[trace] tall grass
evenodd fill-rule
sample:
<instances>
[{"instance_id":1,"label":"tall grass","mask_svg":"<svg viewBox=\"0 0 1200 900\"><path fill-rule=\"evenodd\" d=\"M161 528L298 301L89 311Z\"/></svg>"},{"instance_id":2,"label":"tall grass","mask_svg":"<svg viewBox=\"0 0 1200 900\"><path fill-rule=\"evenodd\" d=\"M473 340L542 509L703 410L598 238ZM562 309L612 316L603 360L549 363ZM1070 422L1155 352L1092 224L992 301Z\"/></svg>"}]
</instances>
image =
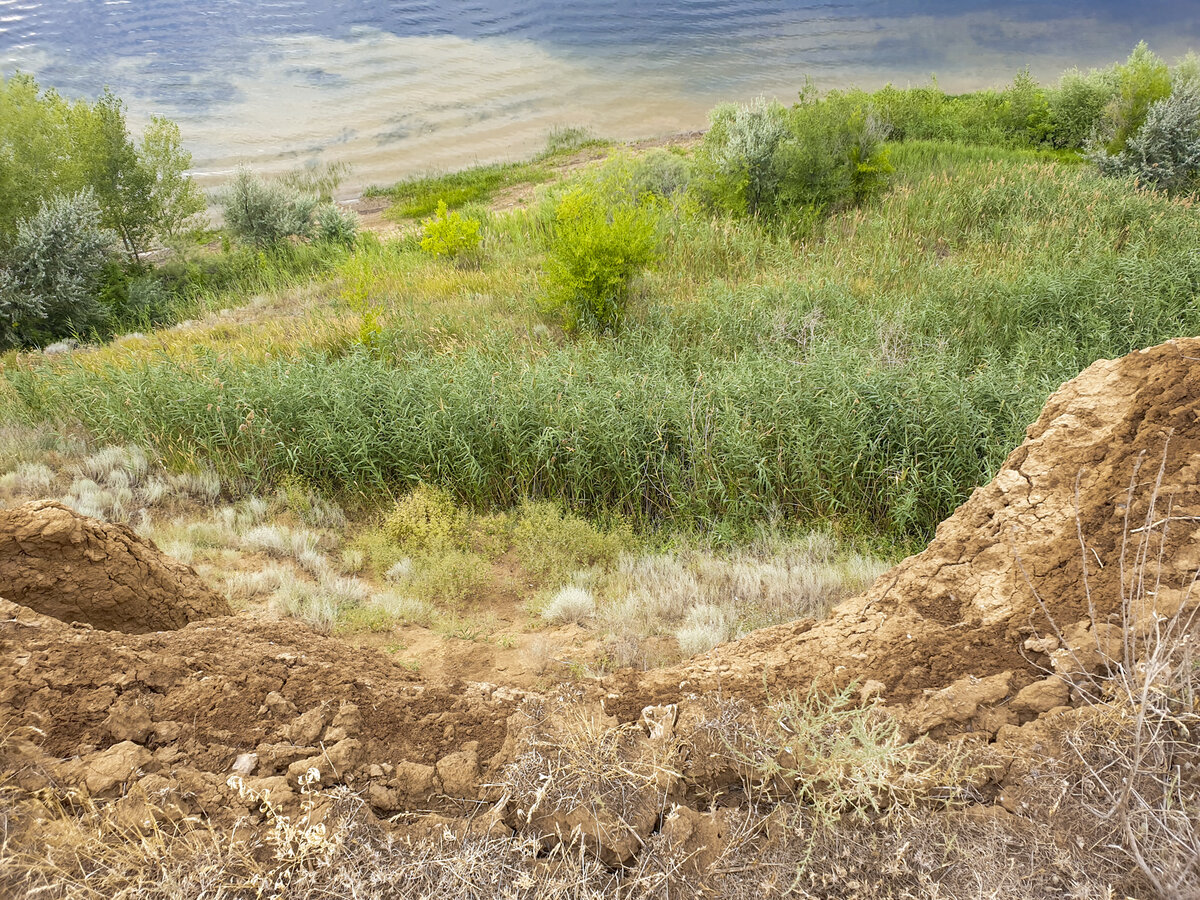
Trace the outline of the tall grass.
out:
<instances>
[{"instance_id":1,"label":"tall grass","mask_svg":"<svg viewBox=\"0 0 1200 900\"><path fill-rule=\"evenodd\" d=\"M536 272L539 213L508 215L492 235L483 268L468 273L431 261L402 244L366 248L372 264L347 263L381 311L369 346L340 324L331 338L279 340L265 353L250 330L224 352L102 354L10 366L4 371L12 393L33 418L78 418L102 440L151 444L170 460L209 459L223 474L263 482L294 475L323 490L370 496L430 481L475 507L511 507L525 498L553 497L585 510L620 513L640 523L747 521L778 515L801 521L832 518L848 526L903 539L923 538L999 465L1053 389L1094 361L1199 330L1200 233L1195 206L1029 152L910 142L894 147L897 184L880 199L833 216L798 243L752 221L730 222L677 211L662 266L637 287L628 326L618 338L565 340L538 324L530 289Z\"/></svg>"}]
</instances>

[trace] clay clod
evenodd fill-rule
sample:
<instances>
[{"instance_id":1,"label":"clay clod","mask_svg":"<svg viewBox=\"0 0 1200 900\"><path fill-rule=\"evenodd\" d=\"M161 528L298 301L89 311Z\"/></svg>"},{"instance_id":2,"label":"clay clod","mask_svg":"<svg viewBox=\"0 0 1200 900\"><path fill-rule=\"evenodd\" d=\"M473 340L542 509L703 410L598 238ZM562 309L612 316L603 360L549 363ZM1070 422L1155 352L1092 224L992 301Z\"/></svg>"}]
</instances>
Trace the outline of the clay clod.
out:
<instances>
[{"instance_id":1,"label":"clay clod","mask_svg":"<svg viewBox=\"0 0 1200 900\"><path fill-rule=\"evenodd\" d=\"M83 623L105 630L140 633L178 629L193 621L232 614L227 601L206 587L192 569L162 554L153 543L142 539L127 527L86 517L57 502L39 501L0 511L0 588L5 598L62 621Z\"/></svg>"}]
</instances>

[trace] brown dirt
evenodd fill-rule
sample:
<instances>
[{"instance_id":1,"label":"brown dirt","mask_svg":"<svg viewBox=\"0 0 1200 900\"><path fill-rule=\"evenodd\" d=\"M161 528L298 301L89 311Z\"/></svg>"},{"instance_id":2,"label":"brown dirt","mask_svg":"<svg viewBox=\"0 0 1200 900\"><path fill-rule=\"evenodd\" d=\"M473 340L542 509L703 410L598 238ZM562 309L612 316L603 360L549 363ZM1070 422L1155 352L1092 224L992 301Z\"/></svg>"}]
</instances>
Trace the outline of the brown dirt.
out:
<instances>
[{"instance_id":1,"label":"brown dirt","mask_svg":"<svg viewBox=\"0 0 1200 900\"><path fill-rule=\"evenodd\" d=\"M203 584L194 571L162 554L152 542L145 541L125 526L105 523L82 516L56 501L39 501L0 511L0 582L5 598L66 622L82 622L100 629L137 633L179 628L194 620L232 614L227 602Z\"/></svg>"}]
</instances>

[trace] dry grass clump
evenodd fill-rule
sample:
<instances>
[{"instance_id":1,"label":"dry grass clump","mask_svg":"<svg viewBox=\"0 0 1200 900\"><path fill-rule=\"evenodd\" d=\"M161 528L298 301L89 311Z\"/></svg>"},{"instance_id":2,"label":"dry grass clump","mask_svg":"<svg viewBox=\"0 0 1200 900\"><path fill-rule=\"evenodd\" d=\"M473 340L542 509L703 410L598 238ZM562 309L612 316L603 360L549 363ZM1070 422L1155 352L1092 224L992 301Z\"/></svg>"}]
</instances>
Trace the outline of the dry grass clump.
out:
<instances>
[{"instance_id":1,"label":"dry grass clump","mask_svg":"<svg viewBox=\"0 0 1200 900\"><path fill-rule=\"evenodd\" d=\"M519 708L515 721L520 733L517 756L503 771L498 785L501 795L498 807L510 810L516 829L541 834L546 841L584 847L608 861L624 862L636 855L651 824L666 810L667 798L680 774L674 770L677 747L671 730L649 740L640 723L618 723L598 705L584 702L581 693L564 688L550 699L529 699Z\"/></svg>"},{"instance_id":2,"label":"dry grass clump","mask_svg":"<svg viewBox=\"0 0 1200 900\"><path fill-rule=\"evenodd\" d=\"M300 579L292 571L282 576L280 584L271 598L271 605L277 612L304 621L323 633L331 632L342 614L348 610L362 607L371 597L371 591L366 583L356 578L336 575L326 570L315 582Z\"/></svg>"},{"instance_id":3,"label":"dry grass clump","mask_svg":"<svg viewBox=\"0 0 1200 900\"><path fill-rule=\"evenodd\" d=\"M324 497L299 480L289 479L284 482L278 491L278 495L284 506L292 511L307 525L314 528L338 530L344 528L347 522L344 511L337 503Z\"/></svg>"},{"instance_id":4,"label":"dry grass clump","mask_svg":"<svg viewBox=\"0 0 1200 900\"><path fill-rule=\"evenodd\" d=\"M385 574L385 579L390 582L399 584L405 582L411 577L413 570L413 563L412 559L408 557L404 557L393 564L388 568Z\"/></svg>"},{"instance_id":5,"label":"dry grass clump","mask_svg":"<svg viewBox=\"0 0 1200 900\"><path fill-rule=\"evenodd\" d=\"M263 553L269 556L281 558L295 558L305 552L315 550L320 538L311 532L300 530L294 531L286 526L276 525L259 525L248 530L241 535L240 543L245 551Z\"/></svg>"},{"instance_id":6,"label":"dry grass clump","mask_svg":"<svg viewBox=\"0 0 1200 900\"><path fill-rule=\"evenodd\" d=\"M1079 834L1088 834L1094 847L1118 848L1158 897L1200 897L1200 701L1200 604L1194 594L1200 570L1194 570L1177 584L1168 577L1167 540L1175 521L1191 522L1195 516L1174 514L1174 499L1162 495L1170 437L1168 433L1154 480L1140 481L1144 452L1136 463L1127 492L1121 556L1120 649L1104 668L1092 669L1073 654L1068 677L1093 706L1064 737L1073 754L1066 773L1075 789L1064 797L1064 804L1075 817ZM1104 629L1091 601L1090 562L1082 529L1078 531L1093 635ZM1140 523L1131 519L1145 484L1149 484ZM1095 652L1104 656L1098 638Z\"/></svg>"},{"instance_id":7,"label":"dry grass clump","mask_svg":"<svg viewBox=\"0 0 1200 900\"><path fill-rule=\"evenodd\" d=\"M541 612L542 617L548 621L559 624L580 623L594 614L596 606L595 601L590 591L582 587L569 585L562 588L553 595Z\"/></svg>"},{"instance_id":8,"label":"dry grass clump","mask_svg":"<svg viewBox=\"0 0 1200 900\"><path fill-rule=\"evenodd\" d=\"M686 656L691 656L706 652L729 639L729 626L724 610L712 603L700 603L690 609L682 625L675 633L681 652Z\"/></svg>"},{"instance_id":9,"label":"dry grass clump","mask_svg":"<svg viewBox=\"0 0 1200 900\"><path fill-rule=\"evenodd\" d=\"M818 531L795 539L773 537L727 553L688 549L664 553L621 556L614 571L601 578L596 591L602 596L598 618L616 640L632 646L652 635L674 634L684 655L699 653L758 628L802 618L822 618L840 601L866 589L890 564L841 547L832 535Z\"/></svg>"},{"instance_id":10,"label":"dry grass clump","mask_svg":"<svg viewBox=\"0 0 1200 900\"><path fill-rule=\"evenodd\" d=\"M15 470L0 476L0 493L11 495L17 494L38 495L48 492L56 477L54 471L44 464L37 462L25 462L17 465Z\"/></svg>"},{"instance_id":11,"label":"dry grass clump","mask_svg":"<svg viewBox=\"0 0 1200 900\"><path fill-rule=\"evenodd\" d=\"M58 499L81 514L108 521L145 525L150 509L180 499L197 500L206 504L214 503L220 495L222 486L216 473L208 470L171 474L165 473L149 460L144 450L136 446L107 446L85 455L81 446L58 440L53 449L42 449L42 461L20 463L15 470L0 478L0 491L33 499L42 499L51 491L61 474L71 478L66 494ZM57 470L47 462L51 453L81 457L74 465L56 461Z\"/></svg>"},{"instance_id":12,"label":"dry grass clump","mask_svg":"<svg viewBox=\"0 0 1200 900\"><path fill-rule=\"evenodd\" d=\"M257 571L232 573L224 578L223 593L232 602L240 602L275 593L289 579L294 577L292 572L288 567L273 563Z\"/></svg>"},{"instance_id":13,"label":"dry grass clump","mask_svg":"<svg viewBox=\"0 0 1200 900\"><path fill-rule=\"evenodd\" d=\"M430 627L442 616L442 612L433 604L421 599L390 591L372 595L369 606L381 612L388 620L426 627Z\"/></svg>"},{"instance_id":14,"label":"dry grass clump","mask_svg":"<svg viewBox=\"0 0 1200 900\"><path fill-rule=\"evenodd\" d=\"M22 463L44 462L49 454L71 456L81 455L84 451L84 446L77 436L64 433L48 424L30 426L16 423L14 416L4 415L8 411L5 405L4 386L0 386L0 419L6 423L0 426L0 471L11 472ZM13 406L14 413L17 407Z\"/></svg>"}]
</instances>

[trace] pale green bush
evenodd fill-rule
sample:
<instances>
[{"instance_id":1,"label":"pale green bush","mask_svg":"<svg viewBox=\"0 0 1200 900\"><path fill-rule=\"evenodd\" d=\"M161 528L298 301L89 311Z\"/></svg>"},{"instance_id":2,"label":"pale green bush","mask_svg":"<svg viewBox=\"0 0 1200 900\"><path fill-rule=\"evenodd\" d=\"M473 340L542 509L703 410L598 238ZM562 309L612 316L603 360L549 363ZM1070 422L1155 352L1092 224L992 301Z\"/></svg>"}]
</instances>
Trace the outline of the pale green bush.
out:
<instances>
[{"instance_id":1,"label":"pale green bush","mask_svg":"<svg viewBox=\"0 0 1200 900\"><path fill-rule=\"evenodd\" d=\"M16 238L0 265L0 349L32 344L44 344L59 338L85 333L104 324L106 314L96 299L100 278L114 241L114 234L100 227L101 211L90 188L71 196L59 196L42 203L37 213L18 225Z\"/></svg>"},{"instance_id":2,"label":"pale green bush","mask_svg":"<svg viewBox=\"0 0 1200 900\"><path fill-rule=\"evenodd\" d=\"M632 191L638 200L650 195L669 201L686 190L691 180L691 167L688 160L681 155L659 148L654 148L635 160L632 175Z\"/></svg>"},{"instance_id":3,"label":"pale green bush","mask_svg":"<svg viewBox=\"0 0 1200 900\"><path fill-rule=\"evenodd\" d=\"M1113 158L1121 169L1170 192L1183 192L1195 189L1200 178L1200 86L1179 87L1169 98L1158 101L1151 107L1141 128L1118 157Z\"/></svg>"},{"instance_id":4,"label":"pale green bush","mask_svg":"<svg viewBox=\"0 0 1200 900\"><path fill-rule=\"evenodd\" d=\"M594 599L589 591L579 586L569 585L558 590L543 609L541 616L548 621L561 624L570 623L579 623L593 615L596 607Z\"/></svg>"},{"instance_id":5,"label":"pale green bush","mask_svg":"<svg viewBox=\"0 0 1200 900\"><path fill-rule=\"evenodd\" d=\"M779 186L779 173L775 166L775 155L789 135L786 109L778 102L759 97L750 104L721 103L710 112L710 125L701 149L701 157L709 168L710 179L707 187L717 205L750 215L758 213L763 206L772 203Z\"/></svg>"},{"instance_id":6,"label":"pale green bush","mask_svg":"<svg viewBox=\"0 0 1200 900\"><path fill-rule=\"evenodd\" d=\"M354 211L341 208L331 203L325 203L316 210L316 235L319 240L352 248L357 240L359 225L359 217Z\"/></svg>"},{"instance_id":7,"label":"pale green bush","mask_svg":"<svg viewBox=\"0 0 1200 900\"><path fill-rule=\"evenodd\" d=\"M231 184L217 196L217 200L222 210L226 226L236 238L261 250L279 246L291 237L306 238L312 233L313 215L317 206L317 199L278 182L263 181L245 167L239 167Z\"/></svg>"}]
</instances>

